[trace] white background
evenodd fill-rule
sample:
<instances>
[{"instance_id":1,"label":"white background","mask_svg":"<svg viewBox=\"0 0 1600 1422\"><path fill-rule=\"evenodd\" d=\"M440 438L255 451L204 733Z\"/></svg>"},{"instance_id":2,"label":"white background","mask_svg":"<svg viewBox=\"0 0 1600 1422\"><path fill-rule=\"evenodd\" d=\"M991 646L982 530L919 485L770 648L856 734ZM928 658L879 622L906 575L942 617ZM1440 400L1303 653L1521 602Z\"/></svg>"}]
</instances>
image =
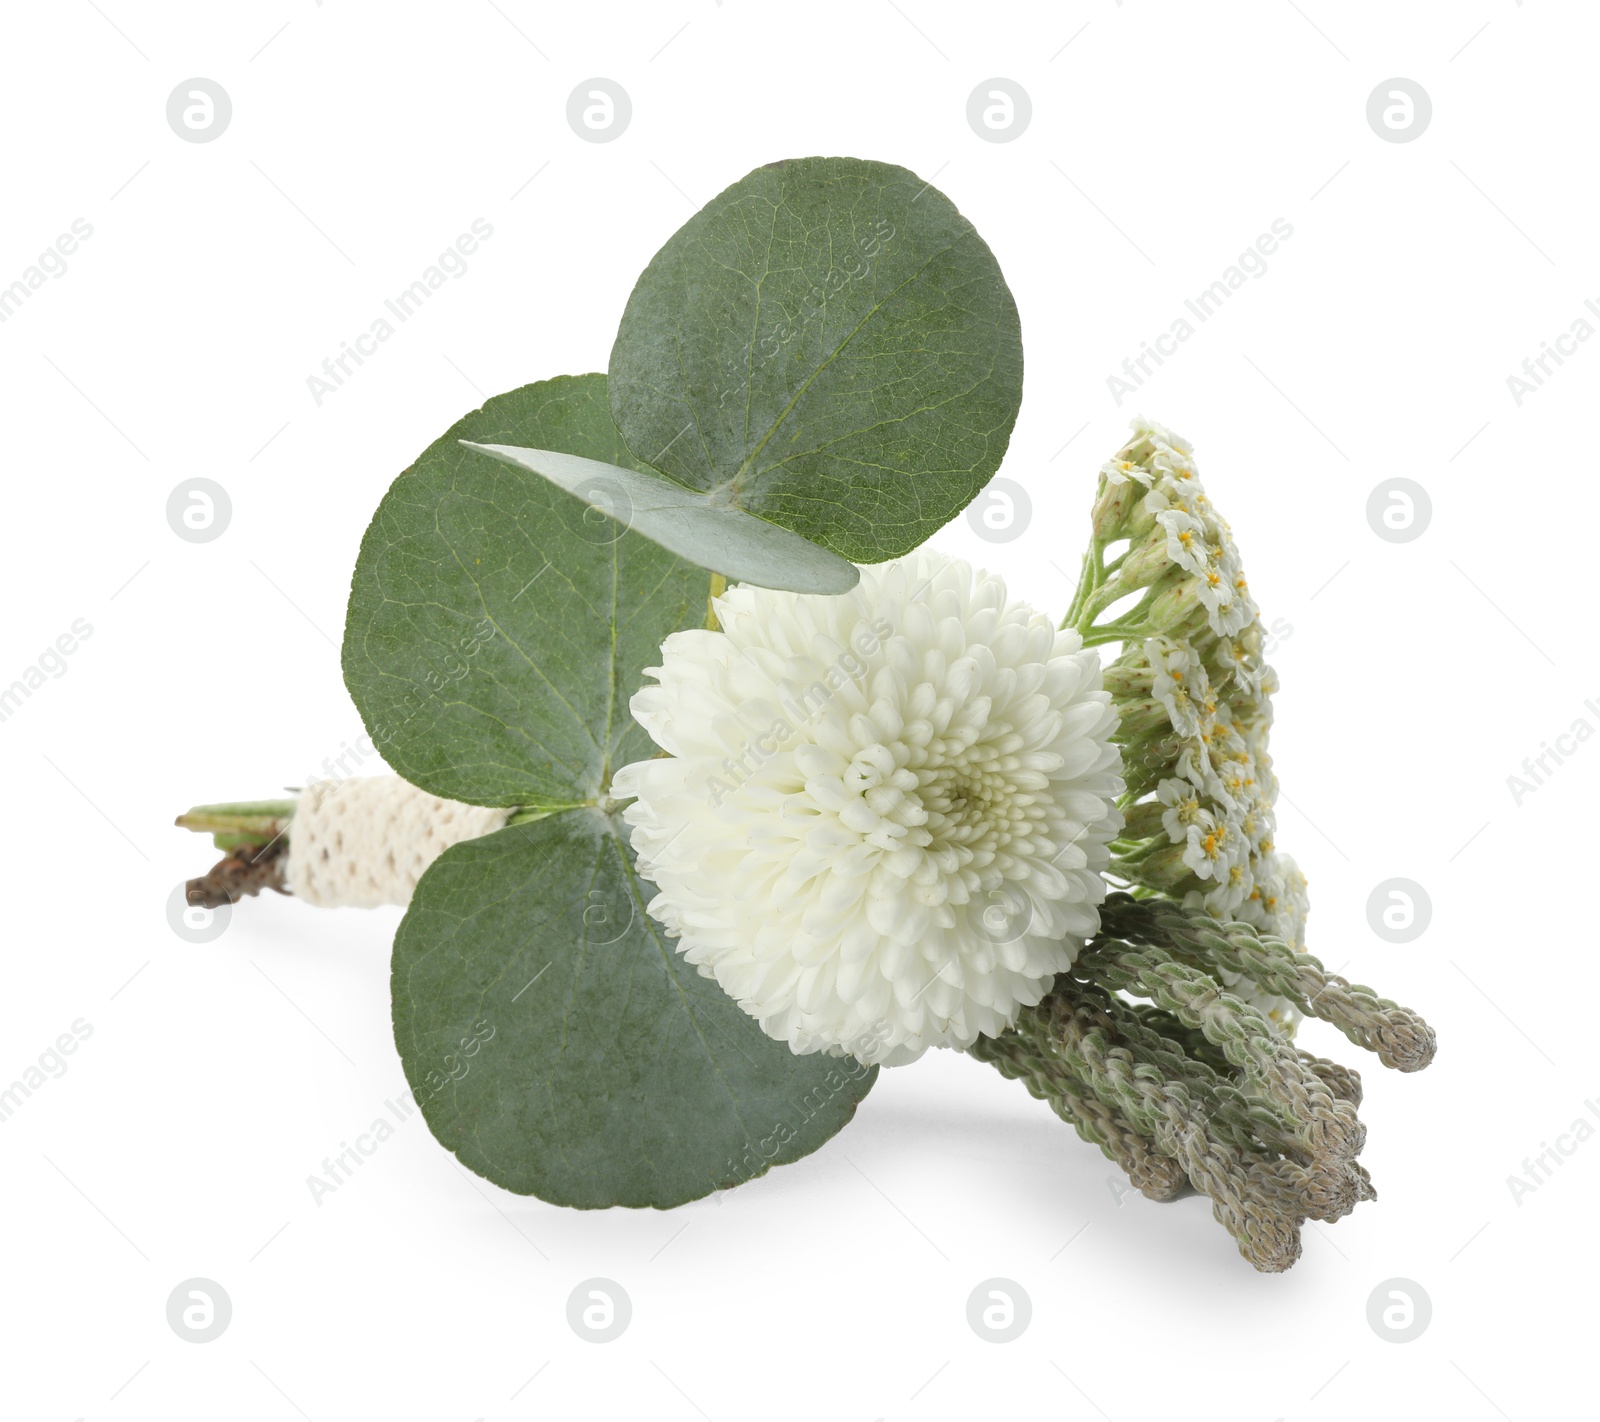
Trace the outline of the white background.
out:
<instances>
[{"instance_id":1,"label":"white background","mask_svg":"<svg viewBox=\"0 0 1600 1422\"><path fill-rule=\"evenodd\" d=\"M24 1419L506 1419L554 1416L901 1419L1030 1412L1070 1418L1538 1417L1589 1409L1597 1139L1517 1202L1506 1181L1600 1098L1594 1026L1593 740L1517 805L1506 778L1600 700L1593 650L1594 341L1518 405L1505 380L1596 298L1593 71L1600 17L1576 2L958 5L947 2L369 5L283 0L229 6L78 2L6 8L4 284L80 217L94 233L0 330L8 509L0 683L16 677L79 617L94 633L0 730L8 897L0 1082L23 1070L79 1017L94 1034L3 1126L5 1415ZM1192 438L1208 488L1234 525L1265 618L1291 626L1276 649L1281 838L1311 877L1313 951L1430 1016L1443 1043L1433 1070L1401 1078L1312 1023L1306 1041L1363 1068L1377 1202L1335 1226L1308 1226L1303 1261L1282 1277L1252 1273L1199 1198L1165 1206L1114 1195L1115 1169L1012 1082L950 1053L884 1075L850 1129L810 1159L682 1212L563 1212L465 1176L415 1118L319 1207L304 1182L404 1089L389 1023L387 948L400 912L316 911L286 899L246 902L215 944L188 944L167 926L167 896L211 851L170 824L187 805L298 786L360 729L336 657L359 534L392 476L480 398L555 373L601 370L635 274L693 208L761 162L819 152L893 160L937 181L995 248L1022 312L1028 392L1002 473L1031 494L1032 527L998 551L957 520L937 542L1002 567L1022 595L1058 613L1067 603L1096 470L1139 410ZM305 381L477 217L494 227L468 268L320 407ZM1294 228L1267 268L1120 406L1106 380L1279 217ZM182 542L165 522L169 491L200 475L229 490L233 522L215 543ZM595 75L628 90L633 123L615 143L583 143L565 122L568 93ZM626 1288L634 1320L614 1344L583 1342L566 1323L568 1293L596 1275ZM169 92L194 75L225 87L234 118L213 143L180 142L164 117ZM224 1285L233 1323L205 1346L179 1339L164 1314L173 1286L197 1275ZM1033 122L1015 142L982 142L965 119L968 94L996 75L1028 90ZM1396 75L1426 88L1434 118L1415 142L1383 142L1366 122L1367 95ZM1367 895L1392 876L1422 884L1433 903L1428 931L1397 947L1368 927ZM966 1323L968 1293L996 1275L1027 1291L1033 1322L1015 1343L986 1343ZM1432 523L1414 542L1386 543L1367 524L1368 494L1397 475L1430 491ZM1398 1277L1432 1298L1429 1329L1399 1345L1368 1326L1368 1295Z\"/></svg>"}]
</instances>

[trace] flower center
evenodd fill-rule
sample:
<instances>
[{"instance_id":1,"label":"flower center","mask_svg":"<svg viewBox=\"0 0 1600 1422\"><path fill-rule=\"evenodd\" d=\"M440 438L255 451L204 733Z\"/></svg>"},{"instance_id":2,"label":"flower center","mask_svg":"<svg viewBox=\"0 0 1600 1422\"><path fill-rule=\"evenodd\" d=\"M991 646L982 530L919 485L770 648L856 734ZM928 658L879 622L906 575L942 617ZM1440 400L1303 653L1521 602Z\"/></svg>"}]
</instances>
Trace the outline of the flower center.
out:
<instances>
[{"instance_id":1,"label":"flower center","mask_svg":"<svg viewBox=\"0 0 1600 1422\"><path fill-rule=\"evenodd\" d=\"M842 778L846 792L860 797L856 811L843 816L844 822L882 850L919 850L932 869L944 874L986 870L973 883L992 877L994 860L1014 848L1024 850L1048 837L1047 799L1018 784L1016 756L1009 753L1013 727L993 720L980 731L920 745L902 739L887 745L877 741L857 750Z\"/></svg>"}]
</instances>

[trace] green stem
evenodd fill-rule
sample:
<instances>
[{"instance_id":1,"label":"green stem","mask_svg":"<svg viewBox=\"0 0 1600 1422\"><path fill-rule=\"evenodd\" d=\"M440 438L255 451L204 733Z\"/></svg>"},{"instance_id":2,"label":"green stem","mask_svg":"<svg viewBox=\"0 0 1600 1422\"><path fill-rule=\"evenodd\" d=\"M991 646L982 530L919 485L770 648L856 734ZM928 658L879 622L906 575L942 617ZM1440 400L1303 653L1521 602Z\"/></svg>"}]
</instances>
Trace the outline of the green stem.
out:
<instances>
[{"instance_id":1,"label":"green stem","mask_svg":"<svg viewBox=\"0 0 1600 1422\"><path fill-rule=\"evenodd\" d=\"M599 802L590 800L567 805L514 807L510 810L506 827L532 823L565 810L593 806Z\"/></svg>"},{"instance_id":2,"label":"green stem","mask_svg":"<svg viewBox=\"0 0 1600 1422\"><path fill-rule=\"evenodd\" d=\"M217 849L228 851L243 847L262 847L281 836L293 815L295 802L291 800L233 802L196 806L176 818L175 825L195 832L212 834Z\"/></svg>"},{"instance_id":3,"label":"green stem","mask_svg":"<svg viewBox=\"0 0 1600 1422\"><path fill-rule=\"evenodd\" d=\"M1106 575L1103 559L1103 545L1097 540L1091 539L1090 545L1083 555L1079 580L1070 605L1061 625L1063 629L1071 628L1085 636L1084 613L1089 603L1103 582Z\"/></svg>"}]
</instances>

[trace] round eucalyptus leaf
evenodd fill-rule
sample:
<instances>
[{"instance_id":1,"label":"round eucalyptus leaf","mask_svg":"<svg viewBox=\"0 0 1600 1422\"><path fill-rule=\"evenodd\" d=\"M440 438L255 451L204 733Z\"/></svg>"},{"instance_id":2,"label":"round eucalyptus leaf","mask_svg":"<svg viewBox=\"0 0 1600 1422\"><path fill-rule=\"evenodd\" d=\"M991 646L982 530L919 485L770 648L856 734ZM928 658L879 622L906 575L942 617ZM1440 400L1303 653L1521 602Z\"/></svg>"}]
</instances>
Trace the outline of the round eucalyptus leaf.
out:
<instances>
[{"instance_id":1,"label":"round eucalyptus leaf","mask_svg":"<svg viewBox=\"0 0 1600 1422\"><path fill-rule=\"evenodd\" d=\"M726 500L861 564L899 556L918 546L965 507L1000 466L1021 401L1022 352L1017 311L994 254L946 196L903 167L851 158L804 158L760 167L716 197L671 237L642 273L624 312L610 361L610 395L615 422L635 457L683 484Z\"/></svg>"},{"instance_id":2,"label":"round eucalyptus leaf","mask_svg":"<svg viewBox=\"0 0 1600 1422\"><path fill-rule=\"evenodd\" d=\"M710 579L706 571L619 525L543 477L480 456L462 441L552 448L637 472L610 418L603 374L546 380L491 399L435 441L390 487L364 536L352 583L343 650L345 680L374 743L396 772L437 795L478 804L554 808L592 802L602 795L616 766L654 753L654 745L628 712L628 703L670 632L704 624Z\"/></svg>"},{"instance_id":3,"label":"round eucalyptus leaf","mask_svg":"<svg viewBox=\"0 0 1600 1422\"><path fill-rule=\"evenodd\" d=\"M683 960L644 909L653 890L637 878L624 827L616 817L583 807L452 846L423 875L395 940L391 982L395 1036L408 1082L434 1135L468 1167L506 1189L570 1207L675 1206L745 1181L814 1151L847 1124L878 1072L850 1058L799 1056L767 1036L715 983Z\"/></svg>"}]
</instances>

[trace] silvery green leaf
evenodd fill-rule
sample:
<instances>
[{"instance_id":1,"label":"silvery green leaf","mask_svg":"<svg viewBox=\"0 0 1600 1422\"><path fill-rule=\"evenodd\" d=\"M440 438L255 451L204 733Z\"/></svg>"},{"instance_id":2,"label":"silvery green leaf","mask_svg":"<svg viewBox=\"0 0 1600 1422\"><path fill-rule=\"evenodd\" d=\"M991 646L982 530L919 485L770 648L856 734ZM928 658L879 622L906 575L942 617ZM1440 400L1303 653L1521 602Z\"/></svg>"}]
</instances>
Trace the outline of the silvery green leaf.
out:
<instances>
[{"instance_id":1,"label":"silvery green leaf","mask_svg":"<svg viewBox=\"0 0 1600 1422\"><path fill-rule=\"evenodd\" d=\"M397 772L434 794L478 804L554 808L594 801L619 765L654 753L653 743L627 710L647 666L658 664L663 638L678 629L704 625L710 578L706 571L598 514L548 480L485 458L461 441L552 444L610 466L630 460L610 419L602 374L546 380L493 398L433 442L390 486L363 540L353 579L343 650L345 681L380 752Z\"/></svg>"},{"instance_id":2,"label":"silvery green leaf","mask_svg":"<svg viewBox=\"0 0 1600 1422\"><path fill-rule=\"evenodd\" d=\"M792 531L751 515L727 502L679 485L653 472L643 472L571 454L462 440L462 445L546 478L616 524L648 538L681 557L737 581L809 594L835 594L849 591L859 580L859 570L845 559Z\"/></svg>"},{"instance_id":3,"label":"silvery green leaf","mask_svg":"<svg viewBox=\"0 0 1600 1422\"><path fill-rule=\"evenodd\" d=\"M638 880L624 828L613 815L582 807L455 845L425 871L396 937L392 969L393 1029L408 1081L433 1134L471 1169L509 1190L576 1207L673 1206L734 1186L814 1151L848 1123L878 1072L850 1058L793 1055L786 1043L772 1040L712 981L684 960L645 910L652 888Z\"/></svg>"},{"instance_id":4,"label":"silvery green leaf","mask_svg":"<svg viewBox=\"0 0 1600 1422\"><path fill-rule=\"evenodd\" d=\"M965 507L1000 466L1021 401L1022 353L1018 313L993 252L947 197L913 173L891 164L835 157L791 160L760 167L716 197L669 239L640 277L623 315L609 365L612 416L635 458L686 486L712 493L862 564L900 556L918 546Z\"/></svg>"}]
</instances>

